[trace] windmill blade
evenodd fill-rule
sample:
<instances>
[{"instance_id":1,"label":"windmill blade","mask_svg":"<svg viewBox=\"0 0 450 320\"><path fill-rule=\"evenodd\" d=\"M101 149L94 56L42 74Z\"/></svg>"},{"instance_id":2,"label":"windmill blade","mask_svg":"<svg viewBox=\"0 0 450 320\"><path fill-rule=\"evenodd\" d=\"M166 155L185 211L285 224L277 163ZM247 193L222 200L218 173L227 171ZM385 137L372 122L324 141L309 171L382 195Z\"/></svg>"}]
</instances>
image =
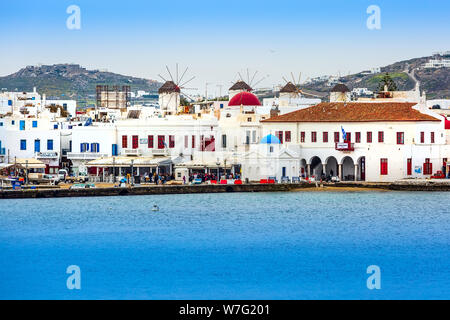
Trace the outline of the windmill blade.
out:
<instances>
[{"instance_id":1,"label":"windmill blade","mask_svg":"<svg viewBox=\"0 0 450 320\"><path fill-rule=\"evenodd\" d=\"M188 69L188 67L186 67L186 68L182 75L181 76L181 77L178 83L177 84L177 85L182 82L182 80Z\"/></svg>"},{"instance_id":2,"label":"windmill blade","mask_svg":"<svg viewBox=\"0 0 450 320\"><path fill-rule=\"evenodd\" d=\"M176 63L176 82L175 82L178 86L179 81L178 83L178 63Z\"/></svg>"},{"instance_id":3,"label":"windmill blade","mask_svg":"<svg viewBox=\"0 0 450 320\"><path fill-rule=\"evenodd\" d=\"M293 80L293 81L294 86L296 82L295 79L293 72L291 72L291 76Z\"/></svg>"},{"instance_id":4,"label":"windmill blade","mask_svg":"<svg viewBox=\"0 0 450 320\"><path fill-rule=\"evenodd\" d=\"M172 83L173 81L175 84L175 82L169 69L167 65L166 64L166 68L169 74L171 79L172 79Z\"/></svg>"},{"instance_id":5,"label":"windmill blade","mask_svg":"<svg viewBox=\"0 0 450 320\"><path fill-rule=\"evenodd\" d=\"M300 91L302 92L302 94L316 97L320 98L324 98L321 96L310 93L304 91L304 90Z\"/></svg>"},{"instance_id":6,"label":"windmill blade","mask_svg":"<svg viewBox=\"0 0 450 320\"><path fill-rule=\"evenodd\" d=\"M298 85L300 85L301 81L301 77L302 73L300 71L298 81Z\"/></svg>"},{"instance_id":7,"label":"windmill blade","mask_svg":"<svg viewBox=\"0 0 450 320\"><path fill-rule=\"evenodd\" d=\"M167 80L159 74L157 75L165 82L167 82Z\"/></svg>"},{"instance_id":8,"label":"windmill blade","mask_svg":"<svg viewBox=\"0 0 450 320\"><path fill-rule=\"evenodd\" d=\"M256 75L258 71L255 71L255 72L249 84L249 86L252 86L252 84Z\"/></svg>"},{"instance_id":9,"label":"windmill blade","mask_svg":"<svg viewBox=\"0 0 450 320\"><path fill-rule=\"evenodd\" d=\"M286 79L283 75L282 78L286 83L287 84L290 82L287 80Z\"/></svg>"},{"instance_id":10,"label":"windmill blade","mask_svg":"<svg viewBox=\"0 0 450 320\"><path fill-rule=\"evenodd\" d=\"M250 81L249 73L249 69L247 67L247 83L251 82Z\"/></svg>"},{"instance_id":11,"label":"windmill blade","mask_svg":"<svg viewBox=\"0 0 450 320\"><path fill-rule=\"evenodd\" d=\"M241 81L245 82L242 77L240 73L241 72L238 72L239 78L240 76Z\"/></svg>"},{"instance_id":12,"label":"windmill blade","mask_svg":"<svg viewBox=\"0 0 450 320\"><path fill-rule=\"evenodd\" d=\"M188 97L191 101L195 101L196 100L184 92L181 92L182 95Z\"/></svg>"},{"instance_id":13,"label":"windmill blade","mask_svg":"<svg viewBox=\"0 0 450 320\"><path fill-rule=\"evenodd\" d=\"M255 86L267 78L268 77L263 77L263 78L256 82L254 86Z\"/></svg>"},{"instance_id":14,"label":"windmill blade","mask_svg":"<svg viewBox=\"0 0 450 320\"><path fill-rule=\"evenodd\" d=\"M194 78L195 80L195 76L194 76L188 80L180 86L179 85L180 89L182 87L193 80Z\"/></svg>"}]
</instances>

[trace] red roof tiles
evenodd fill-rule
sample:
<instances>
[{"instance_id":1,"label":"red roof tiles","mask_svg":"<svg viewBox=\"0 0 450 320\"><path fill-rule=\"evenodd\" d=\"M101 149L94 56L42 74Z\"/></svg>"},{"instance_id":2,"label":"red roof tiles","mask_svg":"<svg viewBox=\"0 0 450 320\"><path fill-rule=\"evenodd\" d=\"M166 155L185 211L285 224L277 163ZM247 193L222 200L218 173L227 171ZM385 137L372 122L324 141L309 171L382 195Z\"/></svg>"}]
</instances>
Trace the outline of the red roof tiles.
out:
<instances>
[{"instance_id":1,"label":"red roof tiles","mask_svg":"<svg viewBox=\"0 0 450 320\"><path fill-rule=\"evenodd\" d=\"M396 103L392 102L386 103L366 103L350 102L348 103L323 103L304 109L299 110L289 113L273 117L261 122L354 122L409 121L440 121L439 119L422 113L412 107L417 104L411 103Z\"/></svg>"}]
</instances>

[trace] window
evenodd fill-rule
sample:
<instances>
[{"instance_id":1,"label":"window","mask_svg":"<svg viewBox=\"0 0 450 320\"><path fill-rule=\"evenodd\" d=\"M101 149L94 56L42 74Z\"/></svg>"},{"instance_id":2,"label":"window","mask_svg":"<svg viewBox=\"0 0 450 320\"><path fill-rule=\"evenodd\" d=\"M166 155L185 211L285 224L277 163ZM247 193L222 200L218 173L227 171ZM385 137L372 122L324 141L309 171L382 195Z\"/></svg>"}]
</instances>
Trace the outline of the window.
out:
<instances>
[{"instance_id":1,"label":"window","mask_svg":"<svg viewBox=\"0 0 450 320\"><path fill-rule=\"evenodd\" d=\"M222 102L220 105L221 110L224 106L224 104Z\"/></svg>"},{"instance_id":2,"label":"window","mask_svg":"<svg viewBox=\"0 0 450 320\"><path fill-rule=\"evenodd\" d=\"M372 132L367 132L367 143L372 143Z\"/></svg>"},{"instance_id":3,"label":"window","mask_svg":"<svg viewBox=\"0 0 450 320\"><path fill-rule=\"evenodd\" d=\"M317 143L317 132L311 132L311 142L315 143L316 141Z\"/></svg>"},{"instance_id":4,"label":"window","mask_svg":"<svg viewBox=\"0 0 450 320\"><path fill-rule=\"evenodd\" d=\"M91 146L91 152L96 153L100 152L100 150L99 143L92 143Z\"/></svg>"},{"instance_id":5,"label":"window","mask_svg":"<svg viewBox=\"0 0 450 320\"><path fill-rule=\"evenodd\" d=\"M250 117L248 117L247 120L247 122L252 122L252 118Z\"/></svg>"},{"instance_id":6,"label":"window","mask_svg":"<svg viewBox=\"0 0 450 320\"><path fill-rule=\"evenodd\" d=\"M344 142L348 142L347 143L351 142L351 132L346 132L346 138Z\"/></svg>"},{"instance_id":7,"label":"window","mask_svg":"<svg viewBox=\"0 0 450 320\"><path fill-rule=\"evenodd\" d=\"M139 137L137 135L133 135L132 138L132 147L133 149L137 149L139 146Z\"/></svg>"},{"instance_id":8,"label":"window","mask_svg":"<svg viewBox=\"0 0 450 320\"><path fill-rule=\"evenodd\" d=\"M423 174L426 175L431 175L432 173L432 163L431 163L429 158L427 158L426 157L425 162L423 165Z\"/></svg>"},{"instance_id":9,"label":"window","mask_svg":"<svg viewBox=\"0 0 450 320\"><path fill-rule=\"evenodd\" d=\"M279 139L281 144L283 143L283 131L276 131L275 134Z\"/></svg>"},{"instance_id":10,"label":"window","mask_svg":"<svg viewBox=\"0 0 450 320\"><path fill-rule=\"evenodd\" d=\"M0 122L0 126L3 126L3 122Z\"/></svg>"},{"instance_id":11,"label":"window","mask_svg":"<svg viewBox=\"0 0 450 320\"><path fill-rule=\"evenodd\" d=\"M224 133L222 136L222 148L226 148L227 142L227 137Z\"/></svg>"},{"instance_id":12,"label":"window","mask_svg":"<svg viewBox=\"0 0 450 320\"><path fill-rule=\"evenodd\" d=\"M388 159L384 158L380 159L380 174L383 175L387 175L388 173Z\"/></svg>"},{"instance_id":13,"label":"window","mask_svg":"<svg viewBox=\"0 0 450 320\"><path fill-rule=\"evenodd\" d=\"M420 143L424 143L425 142L424 139L425 141L425 136L424 132L420 132Z\"/></svg>"},{"instance_id":14,"label":"window","mask_svg":"<svg viewBox=\"0 0 450 320\"><path fill-rule=\"evenodd\" d=\"M26 150L27 146L26 145L26 140L20 140L20 150Z\"/></svg>"},{"instance_id":15,"label":"window","mask_svg":"<svg viewBox=\"0 0 450 320\"><path fill-rule=\"evenodd\" d=\"M300 142L303 143L305 142L305 132L301 132L300 138Z\"/></svg>"},{"instance_id":16,"label":"window","mask_svg":"<svg viewBox=\"0 0 450 320\"><path fill-rule=\"evenodd\" d=\"M161 135L158 135L158 149L164 149L165 147L165 136Z\"/></svg>"},{"instance_id":17,"label":"window","mask_svg":"<svg viewBox=\"0 0 450 320\"><path fill-rule=\"evenodd\" d=\"M38 124L39 123L35 120L33 121L32 122L32 126L33 128L37 128Z\"/></svg>"},{"instance_id":18,"label":"window","mask_svg":"<svg viewBox=\"0 0 450 320\"><path fill-rule=\"evenodd\" d=\"M355 135L355 143L361 143L361 132L356 132Z\"/></svg>"},{"instance_id":19,"label":"window","mask_svg":"<svg viewBox=\"0 0 450 320\"><path fill-rule=\"evenodd\" d=\"M328 132L323 132L323 142L326 143L328 142Z\"/></svg>"},{"instance_id":20,"label":"window","mask_svg":"<svg viewBox=\"0 0 450 320\"><path fill-rule=\"evenodd\" d=\"M379 143L383 143L384 141L384 133L383 131L379 131L378 134L378 141Z\"/></svg>"},{"instance_id":21,"label":"window","mask_svg":"<svg viewBox=\"0 0 450 320\"><path fill-rule=\"evenodd\" d=\"M20 120L20 130L25 130L25 120Z\"/></svg>"},{"instance_id":22,"label":"window","mask_svg":"<svg viewBox=\"0 0 450 320\"><path fill-rule=\"evenodd\" d=\"M246 131L246 137L245 144L248 144L246 145L250 144L250 131Z\"/></svg>"},{"instance_id":23,"label":"window","mask_svg":"<svg viewBox=\"0 0 450 320\"><path fill-rule=\"evenodd\" d=\"M11 125L15 125L15 120L12 120L11 123Z\"/></svg>"},{"instance_id":24,"label":"window","mask_svg":"<svg viewBox=\"0 0 450 320\"><path fill-rule=\"evenodd\" d=\"M285 141L287 142L291 142L291 131L285 131Z\"/></svg>"},{"instance_id":25,"label":"window","mask_svg":"<svg viewBox=\"0 0 450 320\"><path fill-rule=\"evenodd\" d=\"M81 143L80 146L80 152L83 153L88 151L89 149L89 144L87 143Z\"/></svg>"},{"instance_id":26,"label":"window","mask_svg":"<svg viewBox=\"0 0 450 320\"><path fill-rule=\"evenodd\" d=\"M169 148L174 148L175 146L175 136L173 135L169 135Z\"/></svg>"},{"instance_id":27,"label":"window","mask_svg":"<svg viewBox=\"0 0 450 320\"><path fill-rule=\"evenodd\" d=\"M35 149L34 151L36 152L40 152L40 141L41 140L37 139L35 141Z\"/></svg>"},{"instance_id":28,"label":"window","mask_svg":"<svg viewBox=\"0 0 450 320\"><path fill-rule=\"evenodd\" d=\"M192 135L192 148L195 148L195 137L196 136Z\"/></svg>"},{"instance_id":29,"label":"window","mask_svg":"<svg viewBox=\"0 0 450 320\"><path fill-rule=\"evenodd\" d=\"M409 158L407 160L407 173L408 177L410 175L412 175L412 160L413 159Z\"/></svg>"},{"instance_id":30,"label":"window","mask_svg":"<svg viewBox=\"0 0 450 320\"><path fill-rule=\"evenodd\" d=\"M127 137L128 136L124 135L122 137L122 148L127 148L128 146L127 141Z\"/></svg>"},{"instance_id":31,"label":"window","mask_svg":"<svg viewBox=\"0 0 450 320\"><path fill-rule=\"evenodd\" d=\"M253 130L252 133L252 143L256 143L256 130Z\"/></svg>"},{"instance_id":32,"label":"window","mask_svg":"<svg viewBox=\"0 0 450 320\"><path fill-rule=\"evenodd\" d=\"M184 147L186 150L189 146L189 136L187 135L185 135L184 140Z\"/></svg>"},{"instance_id":33,"label":"window","mask_svg":"<svg viewBox=\"0 0 450 320\"><path fill-rule=\"evenodd\" d=\"M153 135L149 135L148 138L148 148L154 148L154 139Z\"/></svg>"},{"instance_id":34,"label":"window","mask_svg":"<svg viewBox=\"0 0 450 320\"><path fill-rule=\"evenodd\" d=\"M48 139L47 142L47 149L48 151L52 151L53 149L53 141L52 139Z\"/></svg>"},{"instance_id":35,"label":"window","mask_svg":"<svg viewBox=\"0 0 450 320\"><path fill-rule=\"evenodd\" d=\"M397 132L397 144L404 144L404 132Z\"/></svg>"},{"instance_id":36,"label":"window","mask_svg":"<svg viewBox=\"0 0 450 320\"><path fill-rule=\"evenodd\" d=\"M430 138L430 142L433 143L435 143L435 133L433 132L431 132Z\"/></svg>"},{"instance_id":37,"label":"window","mask_svg":"<svg viewBox=\"0 0 450 320\"><path fill-rule=\"evenodd\" d=\"M334 142L337 143L339 142L339 135L340 137L339 132L334 132Z\"/></svg>"}]
</instances>

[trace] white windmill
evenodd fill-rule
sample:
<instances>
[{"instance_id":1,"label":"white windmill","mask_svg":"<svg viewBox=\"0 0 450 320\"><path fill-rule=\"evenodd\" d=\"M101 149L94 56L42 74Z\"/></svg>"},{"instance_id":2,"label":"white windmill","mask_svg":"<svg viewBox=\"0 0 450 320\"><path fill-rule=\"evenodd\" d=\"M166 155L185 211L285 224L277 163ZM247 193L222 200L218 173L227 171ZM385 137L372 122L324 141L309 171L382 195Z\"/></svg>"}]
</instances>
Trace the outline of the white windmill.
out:
<instances>
[{"instance_id":1,"label":"white windmill","mask_svg":"<svg viewBox=\"0 0 450 320\"><path fill-rule=\"evenodd\" d=\"M175 69L175 77L173 77L171 71L166 64L166 69L169 75L171 80L165 78L159 74L158 75L161 79L165 81L163 85L159 88L158 92L159 96L159 103L162 115L173 115L179 113L185 112L181 106L181 95L192 101L195 100L192 98L182 90L189 90L194 88L186 88L185 85L192 81L196 77L194 76L189 79L185 81L184 78L188 70L188 66L184 71L179 78L179 73L178 62Z\"/></svg>"}]
</instances>

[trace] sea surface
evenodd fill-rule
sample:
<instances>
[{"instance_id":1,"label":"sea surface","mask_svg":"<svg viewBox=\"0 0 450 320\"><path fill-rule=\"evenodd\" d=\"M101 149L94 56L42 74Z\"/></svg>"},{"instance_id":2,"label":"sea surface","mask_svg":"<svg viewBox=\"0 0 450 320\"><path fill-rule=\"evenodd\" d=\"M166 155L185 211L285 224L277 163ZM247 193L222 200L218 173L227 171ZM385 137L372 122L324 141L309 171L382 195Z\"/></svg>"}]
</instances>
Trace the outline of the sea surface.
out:
<instances>
[{"instance_id":1,"label":"sea surface","mask_svg":"<svg viewBox=\"0 0 450 320\"><path fill-rule=\"evenodd\" d=\"M450 299L450 192L290 192L285 193L243 193L40 199L0 200L0 299ZM66 269L72 265L79 266L81 289L68 290ZM380 267L380 289L367 289L367 268L373 265ZM155 203L161 208L157 213L151 210Z\"/></svg>"}]
</instances>

